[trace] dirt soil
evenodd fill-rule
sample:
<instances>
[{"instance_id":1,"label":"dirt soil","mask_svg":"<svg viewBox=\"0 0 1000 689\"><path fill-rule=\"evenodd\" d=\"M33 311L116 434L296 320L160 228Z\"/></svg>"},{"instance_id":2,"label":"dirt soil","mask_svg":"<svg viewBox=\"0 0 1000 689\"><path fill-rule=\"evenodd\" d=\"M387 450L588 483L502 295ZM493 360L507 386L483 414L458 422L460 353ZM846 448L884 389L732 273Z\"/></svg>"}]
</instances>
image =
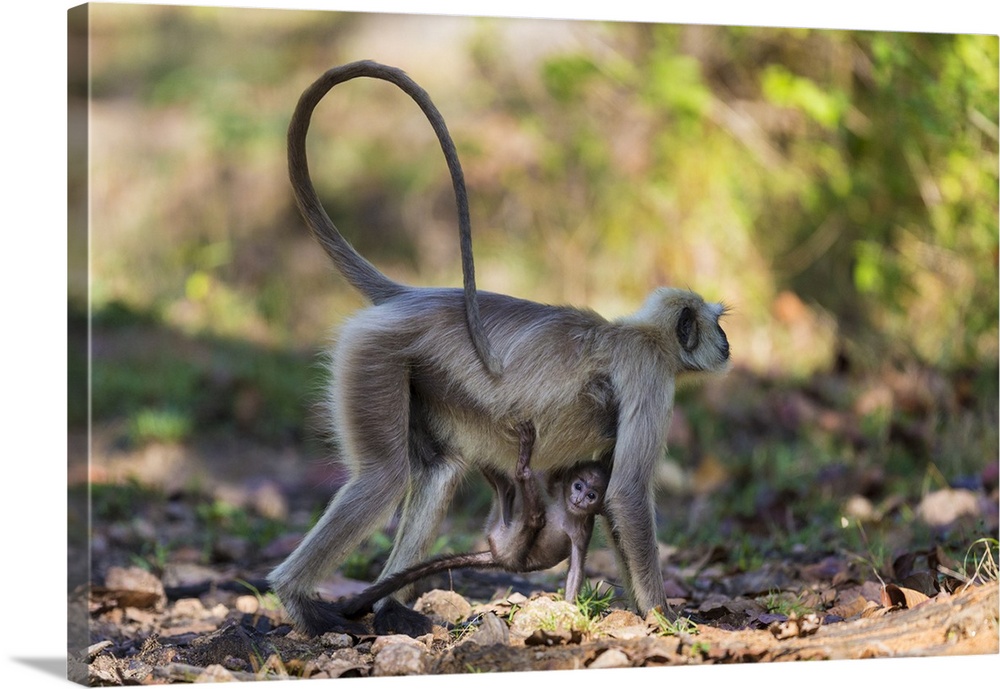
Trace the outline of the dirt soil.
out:
<instances>
[{"instance_id":1,"label":"dirt soil","mask_svg":"<svg viewBox=\"0 0 1000 689\"><path fill-rule=\"evenodd\" d=\"M254 592L243 577L230 578L221 572L213 583L164 586L160 578L139 567L111 567L104 586L93 586L86 600L92 644L75 655L75 679L97 686L184 682L463 673L806 660L992 654L998 653L998 586L996 580L929 596L905 587L853 581L832 561L801 567L798 575L839 572L839 580L806 587L831 603L824 614L812 612L770 613L759 597L694 596L680 607L684 618L672 624L651 615L643 619L616 604L589 617L559 598L548 583L537 585L526 577L466 572L453 574L452 589L483 590L504 588L510 592L482 604L446 589L434 588L419 598L414 606L435 620L434 632L420 638L329 633L314 639L295 632L274 597ZM339 578L325 586L326 593L344 595L365 584ZM516 590L536 590L527 596Z\"/></svg>"},{"instance_id":2,"label":"dirt soil","mask_svg":"<svg viewBox=\"0 0 1000 689\"><path fill-rule=\"evenodd\" d=\"M596 540L587 557L586 575L599 591L588 611L559 599L564 568L529 575L458 570L423 581L415 605L437 623L432 634L419 638L331 633L312 639L294 631L278 600L267 591L266 574L290 553L345 475L299 439L258 443L249 432L267 413L233 395L236 430L203 433L190 443L123 443L121 424L105 423L70 437L70 678L94 686L289 678L318 678L897 657L998 654L997 465L991 461L972 479L927 482L920 492L899 493L888 471L861 461L770 490L763 477L725 467L695 441L690 422L672 430L671 446L701 458L683 499L666 500L658 507L666 526L700 525L716 539L687 538L686 544L660 547L665 591L676 618L639 617L625 609L613 556ZM818 403L824 396L749 383L733 372L710 399L719 399L712 418L724 416L734 442L764 443L774 432L799 437L818 428L832 437L858 435L860 413L844 404ZM391 523L319 590L329 600L354 594L378 576L391 541ZM478 533L478 523L455 523L483 510L473 491L463 486L442 530L444 549L469 549L457 536ZM724 522L706 508L708 500L725 500L719 487L753 479L760 482L751 514L723 511ZM890 436L927 455L961 444L962 435L913 431L894 421ZM815 518L824 495L834 495L861 530L854 532ZM849 537L880 526L879 549L869 539L852 550ZM939 413L929 406L917 419L933 430ZM986 552L981 569L969 557Z\"/></svg>"}]
</instances>

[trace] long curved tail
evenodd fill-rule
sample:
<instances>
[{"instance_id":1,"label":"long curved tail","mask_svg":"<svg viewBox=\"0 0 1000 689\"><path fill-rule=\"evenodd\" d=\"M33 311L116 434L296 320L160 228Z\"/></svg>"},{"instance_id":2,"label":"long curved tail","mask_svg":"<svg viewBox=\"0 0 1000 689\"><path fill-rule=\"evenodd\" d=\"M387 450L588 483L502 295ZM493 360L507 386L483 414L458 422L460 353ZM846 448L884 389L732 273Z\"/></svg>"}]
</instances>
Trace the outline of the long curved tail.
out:
<instances>
[{"instance_id":1,"label":"long curved tail","mask_svg":"<svg viewBox=\"0 0 1000 689\"><path fill-rule=\"evenodd\" d=\"M495 569L501 567L494 560L491 551L448 555L422 562L407 569L397 572L367 588L355 597L338 604L341 613L348 618L356 618L370 611L375 602L391 594L399 589L420 579L445 570L470 567Z\"/></svg>"},{"instance_id":2,"label":"long curved tail","mask_svg":"<svg viewBox=\"0 0 1000 689\"><path fill-rule=\"evenodd\" d=\"M467 326L478 356L491 374L497 376L502 372L502 365L485 334L480 314L475 280L471 236L471 223L464 177L455 147L442 117L426 92L401 70L371 61L358 61L330 69L305 90L297 103L288 129L288 161L290 178L298 206L307 223L325 250L348 281L373 303L379 304L405 291L406 287L391 280L360 255L343 237L325 211L312 184L308 169L305 141L313 110L322 99L335 85L360 77L376 78L393 83L414 100L428 119L438 138L450 171L457 204Z\"/></svg>"}]
</instances>

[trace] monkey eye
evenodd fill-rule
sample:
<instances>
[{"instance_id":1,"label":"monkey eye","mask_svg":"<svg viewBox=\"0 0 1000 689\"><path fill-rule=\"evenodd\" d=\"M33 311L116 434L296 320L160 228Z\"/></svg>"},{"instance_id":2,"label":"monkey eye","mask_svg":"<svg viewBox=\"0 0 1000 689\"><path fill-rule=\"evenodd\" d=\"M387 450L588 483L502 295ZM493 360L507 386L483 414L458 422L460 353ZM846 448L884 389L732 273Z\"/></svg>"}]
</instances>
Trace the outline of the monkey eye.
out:
<instances>
[{"instance_id":1,"label":"monkey eye","mask_svg":"<svg viewBox=\"0 0 1000 689\"><path fill-rule=\"evenodd\" d=\"M573 485L574 490L581 491L583 486L581 482L577 481Z\"/></svg>"},{"instance_id":2,"label":"monkey eye","mask_svg":"<svg viewBox=\"0 0 1000 689\"><path fill-rule=\"evenodd\" d=\"M587 498L592 501L596 500L597 496L594 492L590 492L587 494Z\"/></svg>"}]
</instances>

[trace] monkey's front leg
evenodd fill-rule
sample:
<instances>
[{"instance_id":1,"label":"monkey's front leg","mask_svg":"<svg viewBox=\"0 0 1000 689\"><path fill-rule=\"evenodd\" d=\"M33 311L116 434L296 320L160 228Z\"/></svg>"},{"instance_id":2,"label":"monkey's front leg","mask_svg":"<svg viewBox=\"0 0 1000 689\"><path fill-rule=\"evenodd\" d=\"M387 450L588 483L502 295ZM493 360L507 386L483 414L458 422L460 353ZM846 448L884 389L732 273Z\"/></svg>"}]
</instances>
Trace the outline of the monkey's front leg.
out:
<instances>
[{"instance_id":1,"label":"monkey's front leg","mask_svg":"<svg viewBox=\"0 0 1000 689\"><path fill-rule=\"evenodd\" d=\"M535 428L532 422L526 421L517 425L519 437L519 457L515 468L514 477L522 497L522 508L519 522L512 525L513 533L502 554L494 552L495 557L503 558L505 567L512 571L527 571L539 534L546 525L546 505L539 495L538 484L530 467L530 461L536 436Z\"/></svg>"},{"instance_id":2,"label":"monkey's front leg","mask_svg":"<svg viewBox=\"0 0 1000 689\"><path fill-rule=\"evenodd\" d=\"M576 529L571 535L572 542L565 588L564 598L567 602L574 603L580 591L584 577L584 566L586 555L593 529L593 517L589 517L584 527Z\"/></svg>"},{"instance_id":3,"label":"monkey's front leg","mask_svg":"<svg viewBox=\"0 0 1000 689\"><path fill-rule=\"evenodd\" d=\"M536 437L536 429L531 421L525 421L517 425L519 440L519 456L515 471L515 479L522 493L523 498L524 524L534 532L530 536L529 543L534 540L534 536L545 526L545 506L538 493L538 483L534 479L530 466L530 462Z\"/></svg>"},{"instance_id":4,"label":"monkey's front leg","mask_svg":"<svg viewBox=\"0 0 1000 689\"><path fill-rule=\"evenodd\" d=\"M611 474L603 510L609 525L616 556L624 583L635 607L644 615L654 608L667 609L655 529L655 503L651 485L653 470L666 445L661 429L669 428L672 388L648 391L630 405L623 405L617 438L614 448ZM638 401L645 401L647 408L641 409Z\"/></svg>"},{"instance_id":5,"label":"monkey's front leg","mask_svg":"<svg viewBox=\"0 0 1000 689\"><path fill-rule=\"evenodd\" d=\"M659 561L659 550L654 528L654 507L651 495L647 498L644 490L639 489L635 494L620 496L620 500L613 498L605 502L604 513L608 522L616 557L627 592L637 610L644 615L654 608L668 612Z\"/></svg>"}]
</instances>

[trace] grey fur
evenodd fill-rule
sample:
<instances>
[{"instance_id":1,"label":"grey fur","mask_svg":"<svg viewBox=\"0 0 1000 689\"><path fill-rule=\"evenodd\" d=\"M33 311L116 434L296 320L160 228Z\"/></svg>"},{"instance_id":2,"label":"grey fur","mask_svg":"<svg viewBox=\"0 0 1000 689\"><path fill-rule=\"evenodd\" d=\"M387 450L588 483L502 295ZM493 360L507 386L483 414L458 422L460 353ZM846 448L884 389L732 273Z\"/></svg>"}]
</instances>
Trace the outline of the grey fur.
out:
<instances>
[{"instance_id":1,"label":"grey fur","mask_svg":"<svg viewBox=\"0 0 1000 689\"><path fill-rule=\"evenodd\" d=\"M406 292L410 287L392 281L359 254L343 237L323 208L309 176L305 142L312 113L322 98L336 85L360 77L375 78L393 83L416 102L428 119L438 138L451 175L457 207L467 326L478 356L492 375L501 375L501 367L483 331L480 321L471 238L471 223L464 177L455 147L442 116L426 92L401 70L369 61L359 61L330 69L303 92L293 114L288 131L288 159L290 178L299 209L322 246L348 281L375 305Z\"/></svg>"},{"instance_id":2,"label":"grey fur","mask_svg":"<svg viewBox=\"0 0 1000 689\"><path fill-rule=\"evenodd\" d=\"M374 304L354 314L343 326L331 360L330 419L351 476L295 551L268 578L290 615L300 627L314 634L342 623L313 595L316 584L338 567L357 546L403 505L393 548L380 580L423 560L462 474L472 465L509 475L518 440L515 429L520 420L531 419L538 431L533 462L541 472L567 468L590 456L613 466L603 510L625 587L635 608L643 613L666 604L654 527L652 471L665 450L677 375L691 371L718 371L728 365L729 343L718 322L725 309L683 289L655 289L635 314L612 322L589 310L545 305L494 293L479 292L481 326L504 372L496 377L484 365L469 336L467 297L460 289L388 287ZM376 618L421 617L388 597L376 604ZM304 157L290 154L290 169L298 190L309 182ZM346 243L334 230L327 249L335 259ZM304 213L323 213L319 206Z\"/></svg>"},{"instance_id":3,"label":"grey fur","mask_svg":"<svg viewBox=\"0 0 1000 689\"><path fill-rule=\"evenodd\" d=\"M423 559L459 479L469 464L509 473L518 440L513 430L518 419L532 418L538 430L534 463L542 472L570 466L587 456L610 459L613 469L604 508L625 587L641 612L665 604L653 525L652 470L665 449L677 374L723 369L729 357L728 343L717 321L722 309L685 290L658 288L635 315L610 323L593 312L538 304L488 292L480 293L484 327L506 368L500 380L483 371L466 334L461 291L429 288L410 292L359 312L345 323L332 359L331 417L352 475L299 547L269 577L290 615L304 628L321 629L312 589L404 502L396 540L382 579ZM690 352L679 344L676 334L678 319L686 307L692 315L698 345Z\"/></svg>"}]
</instances>

